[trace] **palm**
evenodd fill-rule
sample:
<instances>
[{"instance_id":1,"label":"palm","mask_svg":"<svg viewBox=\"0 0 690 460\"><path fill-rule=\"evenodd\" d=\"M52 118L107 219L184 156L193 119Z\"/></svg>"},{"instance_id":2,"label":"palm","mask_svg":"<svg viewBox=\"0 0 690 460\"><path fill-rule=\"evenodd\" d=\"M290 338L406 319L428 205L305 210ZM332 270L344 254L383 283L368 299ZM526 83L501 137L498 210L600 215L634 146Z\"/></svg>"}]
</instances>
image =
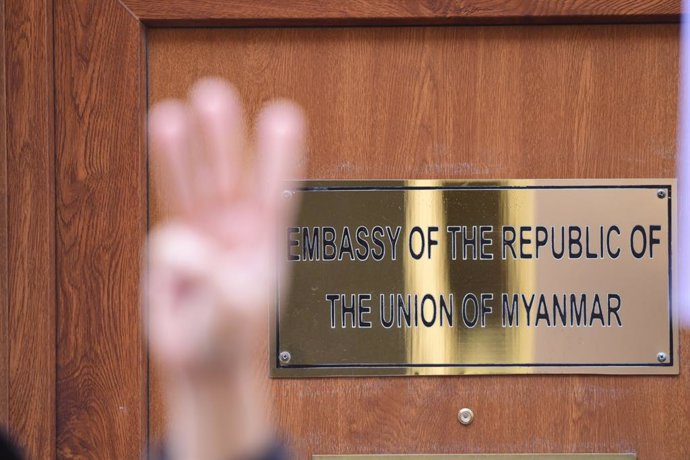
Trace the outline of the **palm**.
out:
<instances>
[{"instance_id":1,"label":"palm","mask_svg":"<svg viewBox=\"0 0 690 460\"><path fill-rule=\"evenodd\" d=\"M255 333L262 306L266 305L276 271L275 231L290 218L289 201L283 200L280 193L284 180L296 174L304 144L304 123L299 108L288 102L276 102L266 107L257 120L254 167L242 168L247 144L241 107L233 88L218 80L206 80L197 84L190 93L189 102L167 101L159 104L151 111L150 124L154 163L160 187L172 209L171 219L153 231L149 238L148 271L149 338L152 350L164 367L181 370L224 367L245 352Z\"/></svg>"}]
</instances>

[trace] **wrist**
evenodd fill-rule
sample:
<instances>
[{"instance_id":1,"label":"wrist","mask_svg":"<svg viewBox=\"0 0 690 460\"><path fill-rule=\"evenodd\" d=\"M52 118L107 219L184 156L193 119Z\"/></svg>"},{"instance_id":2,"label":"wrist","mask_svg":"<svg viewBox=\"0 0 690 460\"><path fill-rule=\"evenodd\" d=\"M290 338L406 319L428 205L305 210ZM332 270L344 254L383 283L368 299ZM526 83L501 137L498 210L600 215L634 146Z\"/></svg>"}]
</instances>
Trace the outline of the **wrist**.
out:
<instances>
[{"instance_id":1,"label":"wrist","mask_svg":"<svg viewBox=\"0 0 690 460\"><path fill-rule=\"evenodd\" d=\"M226 376L217 375L191 378L179 377L168 381L166 385L168 417L167 441L171 459L204 458L222 460L253 457L259 454L271 444L274 435L269 419L266 401L265 387L254 377L254 373L245 371Z\"/></svg>"}]
</instances>

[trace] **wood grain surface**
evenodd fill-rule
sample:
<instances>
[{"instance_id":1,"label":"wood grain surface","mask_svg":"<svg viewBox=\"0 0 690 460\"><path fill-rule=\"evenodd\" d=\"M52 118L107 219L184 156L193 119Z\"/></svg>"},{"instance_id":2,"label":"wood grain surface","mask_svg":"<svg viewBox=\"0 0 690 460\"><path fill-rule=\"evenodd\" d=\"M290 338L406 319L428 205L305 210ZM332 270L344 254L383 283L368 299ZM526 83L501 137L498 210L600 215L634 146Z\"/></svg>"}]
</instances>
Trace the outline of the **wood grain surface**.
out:
<instances>
[{"instance_id":1,"label":"wood grain surface","mask_svg":"<svg viewBox=\"0 0 690 460\"><path fill-rule=\"evenodd\" d=\"M678 21L680 16L680 0L477 0L293 0L289 2L276 0L121 0L133 14L148 25L227 25L371 25L488 24L594 22L657 22Z\"/></svg>"},{"instance_id":2,"label":"wood grain surface","mask_svg":"<svg viewBox=\"0 0 690 460\"><path fill-rule=\"evenodd\" d=\"M138 296L140 252L146 229L145 98L143 29L140 23L115 0L63 0L55 3L56 129L58 319L57 325L57 455L61 458L89 458L132 459L140 457L145 442L147 421L146 393L147 379L147 355L141 332L142 319Z\"/></svg>"},{"instance_id":3,"label":"wood grain surface","mask_svg":"<svg viewBox=\"0 0 690 460\"><path fill-rule=\"evenodd\" d=\"M8 285L9 309L7 322L9 350L8 422L11 430L25 449L28 458L52 458L55 454L55 243L54 140L52 18L52 0L5 0L5 87L7 110L7 146Z\"/></svg>"},{"instance_id":4,"label":"wood grain surface","mask_svg":"<svg viewBox=\"0 0 690 460\"><path fill-rule=\"evenodd\" d=\"M149 29L149 101L183 96L196 78L218 74L236 83L252 117L270 97L288 96L303 104L311 122L307 177L320 179L439 178L611 178L675 177L678 65L678 25L597 26L242 29ZM678 460L690 458L690 365L683 353L680 376L470 376L456 377L265 380L272 390L277 421L299 455L347 453L636 452L640 460ZM150 435L161 433L161 392L152 385L150 396ZM475 423L464 428L455 419L461 406L475 410ZM184 2L174 2L180 10L166 9L166 16L190 14ZM152 200L151 222L160 218L162 204ZM690 348L690 332L681 333L681 351ZM217 2L198 2L215 6L213 11L224 11ZM144 2L126 2L136 11Z\"/></svg>"},{"instance_id":5,"label":"wood grain surface","mask_svg":"<svg viewBox=\"0 0 690 460\"><path fill-rule=\"evenodd\" d=\"M8 324L9 320L8 267L8 219L7 210L8 200L3 198L0 202L0 424L6 427L8 422L9 400L9 329ZM7 197L7 144L6 140L7 118L6 102L5 35L5 14L4 5L0 9L0 36L2 40L0 47L0 185L0 196Z\"/></svg>"}]
</instances>

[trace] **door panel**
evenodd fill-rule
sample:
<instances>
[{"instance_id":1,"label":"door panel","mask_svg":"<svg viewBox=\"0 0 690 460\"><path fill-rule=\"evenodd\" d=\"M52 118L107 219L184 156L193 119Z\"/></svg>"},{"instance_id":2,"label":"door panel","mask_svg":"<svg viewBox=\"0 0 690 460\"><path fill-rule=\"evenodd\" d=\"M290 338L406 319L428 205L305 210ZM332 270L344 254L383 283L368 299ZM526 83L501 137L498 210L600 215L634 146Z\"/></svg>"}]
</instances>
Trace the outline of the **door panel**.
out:
<instances>
[{"instance_id":1,"label":"door panel","mask_svg":"<svg viewBox=\"0 0 690 460\"><path fill-rule=\"evenodd\" d=\"M675 176L678 64L678 25L609 25L581 26L237 29L151 29L147 32L149 103L168 97L182 97L197 78L217 74L237 84L251 118L269 98L287 96L303 104L311 122L307 177L317 179L607 178ZM682 331L680 376L521 376L297 379L268 381L275 403L277 420L301 459L317 453L637 452L640 459L690 459L690 373L683 355L690 335ZM150 392L150 435L160 434L163 422L161 394L153 377ZM152 225L163 217L165 204L150 192ZM460 407L472 407L476 419L471 426L461 426L456 419Z\"/></svg>"}]
</instances>

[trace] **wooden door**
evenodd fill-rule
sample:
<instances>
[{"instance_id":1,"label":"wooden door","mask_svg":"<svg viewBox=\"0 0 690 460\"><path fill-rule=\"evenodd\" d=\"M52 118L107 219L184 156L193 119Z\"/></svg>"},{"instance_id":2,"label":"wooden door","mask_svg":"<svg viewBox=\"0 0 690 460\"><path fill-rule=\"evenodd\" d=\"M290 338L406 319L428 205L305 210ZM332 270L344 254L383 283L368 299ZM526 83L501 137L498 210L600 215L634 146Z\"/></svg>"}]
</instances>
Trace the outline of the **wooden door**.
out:
<instances>
[{"instance_id":1,"label":"wooden door","mask_svg":"<svg viewBox=\"0 0 690 460\"><path fill-rule=\"evenodd\" d=\"M225 77L239 87L251 117L271 96L288 96L303 104L311 121L308 177L321 179L426 178L580 178L671 177L675 176L678 66L679 0L651 0L497 2L492 0L413 2L382 0L344 2L259 0L4 0L2 22L5 90L0 98L1 137L5 145L0 187L6 198L0 206L0 416L33 458L137 458L149 439L160 435L164 421L161 397L141 332L145 320L139 309L139 251L147 229L161 217L164 206L149 192L145 121L148 104L169 96L183 96L195 78L211 74ZM641 459L690 459L690 372L686 355L690 333L682 331L680 347L680 376L522 376L290 379L269 381L279 424L300 458L331 453L633 452ZM474 424L461 427L456 418L460 407L471 407L477 415Z\"/></svg>"},{"instance_id":2,"label":"wooden door","mask_svg":"<svg viewBox=\"0 0 690 460\"><path fill-rule=\"evenodd\" d=\"M286 96L303 103L311 123L307 177L313 179L617 178L674 177L678 60L678 27L674 25L583 25L575 26L444 27L260 29L159 29L148 32L149 103L168 97L183 97L196 78L216 74L236 83L252 116L271 97ZM277 380L271 382L279 423L302 459L314 454L338 453L637 452L641 458L681 458L690 455L687 426L689 386L687 369L678 377L547 376L513 376L390 378L348 378ZM160 430L159 393L152 386L151 434ZM467 428L457 422L457 411L464 406L474 409L476 422ZM670 395L677 395L678 404L667 404Z\"/></svg>"}]
</instances>

